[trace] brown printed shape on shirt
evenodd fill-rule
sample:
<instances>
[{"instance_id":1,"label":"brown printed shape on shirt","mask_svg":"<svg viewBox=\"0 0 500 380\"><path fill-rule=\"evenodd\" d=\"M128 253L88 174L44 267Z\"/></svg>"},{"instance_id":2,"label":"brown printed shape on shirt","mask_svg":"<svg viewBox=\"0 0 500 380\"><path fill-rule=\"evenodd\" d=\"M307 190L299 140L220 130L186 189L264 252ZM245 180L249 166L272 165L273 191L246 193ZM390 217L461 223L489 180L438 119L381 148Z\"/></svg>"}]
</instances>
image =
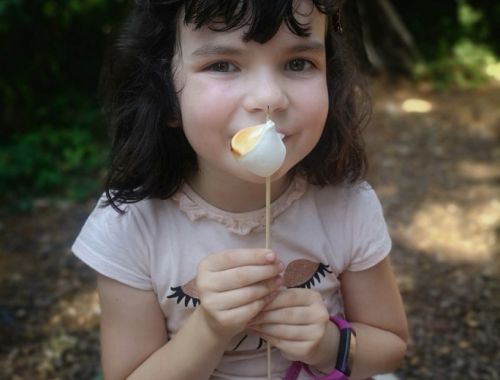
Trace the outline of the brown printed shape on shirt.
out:
<instances>
[{"instance_id":1,"label":"brown printed shape on shirt","mask_svg":"<svg viewBox=\"0 0 500 380\"><path fill-rule=\"evenodd\" d=\"M315 279L318 283L322 280L320 276L327 277L325 272L332 273L328 268L329 266L318 262L314 262L306 259L299 259L293 261L288 264L283 275L284 283L287 288L311 288L311 286L315 286Z\"/></svg>"}]
</instances>

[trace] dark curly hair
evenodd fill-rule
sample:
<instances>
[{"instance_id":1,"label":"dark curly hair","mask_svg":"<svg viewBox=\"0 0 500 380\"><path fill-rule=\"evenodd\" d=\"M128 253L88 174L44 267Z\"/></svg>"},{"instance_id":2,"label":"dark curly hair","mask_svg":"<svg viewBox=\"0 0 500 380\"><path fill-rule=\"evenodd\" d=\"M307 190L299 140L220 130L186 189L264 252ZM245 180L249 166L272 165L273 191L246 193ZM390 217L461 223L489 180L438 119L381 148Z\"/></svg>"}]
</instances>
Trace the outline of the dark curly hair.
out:
<instances>
[{"instance_id":1,"label":"dark curly hair","mask_svg":"<svg viewBox=\"0 0 500 380\"><path fill-rule=\"evenodd\" d=\"M264 43L272 38L283 23L294 33L300 36L308 36L308 27L295 19L296 0L137 0L134 11L119 35L115 48L103 70L101 86L104 104L113 139L106 188L107 204L118 210L118 204L137 202L145 198L168 198L178 190L185 177L197 169L197 159L181 128L169 128L168 126L181 126L180 109L172 78L172 62L176 49L178 21L199 27L206 25L219 32L248 27L243 40ZM329 109L325 127L317 145L291 172L306 177L309 182L321 186L343 182L353 183L365 177L367 163L361 132L367 115L362 88L350 49L349 22L341 13L344 0L312 0L313 5L328 18L325 40L327 65L327 82L329 98ZM340 31L340 14L344 31ZM184 15L184 20L179 20L180 14Z\"/></svg>"}]
</instances>

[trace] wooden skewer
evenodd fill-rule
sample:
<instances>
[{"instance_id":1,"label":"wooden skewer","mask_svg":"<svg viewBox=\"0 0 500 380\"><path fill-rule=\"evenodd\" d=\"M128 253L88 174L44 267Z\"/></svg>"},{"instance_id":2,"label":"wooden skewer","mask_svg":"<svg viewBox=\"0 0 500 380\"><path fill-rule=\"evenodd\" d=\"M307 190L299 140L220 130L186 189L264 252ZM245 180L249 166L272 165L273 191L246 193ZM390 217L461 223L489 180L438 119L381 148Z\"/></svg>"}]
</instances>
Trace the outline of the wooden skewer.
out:
<instances>
[{"instance_id":1,"label":"wooden skewer","mask_svg":"<svg viewBox=\"0 0 500 380\"><path fill-rule=\"evenodd\" d=\"M271 177L267 175L266 180L266 216L265 239L265 245L266 249L271 249L270 231L271 221ZM271 359L271 346L269 342L267 342L267 380L271 380L271 366L272 368ZM269 120L269 112L270 114L269 106L267 106L266 115L266 120Z\"/></svg>"},{"instance_id":2,"label":"wooden skewer","mask_svg":"<svg viewBox=\"0 0 500 380\"><path fill-rule=\"evenodd\" d=\"M266 238L265 246L266 250L271 248L270 236L271 214L270 200L271 196L271 182L270 177L266 177L266 221L265 240Z\"/></svg>"},{"instance_id":3,"label":"wooden skewer","mask_svg":"<svg viewBox=\"0 0 500 380\"><path fill-rule=\"evenodd\" d=\"M271 248L270 237L271 213L270 201L271 197L271 180L269 175L266 179L266 214L265 237L265 246L266 250ZM271 380L271 346L269 342L267 342L267 380Z\"/></svg>"}]
</instances>

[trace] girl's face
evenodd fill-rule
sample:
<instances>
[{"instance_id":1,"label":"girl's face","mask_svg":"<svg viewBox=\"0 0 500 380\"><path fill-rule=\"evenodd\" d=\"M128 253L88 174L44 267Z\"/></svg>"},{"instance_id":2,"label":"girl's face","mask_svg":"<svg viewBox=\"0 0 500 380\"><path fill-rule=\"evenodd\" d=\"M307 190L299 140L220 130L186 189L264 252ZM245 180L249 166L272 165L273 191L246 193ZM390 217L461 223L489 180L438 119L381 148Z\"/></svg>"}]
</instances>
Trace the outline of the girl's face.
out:
<instances>
[{"instance_id":1,"label":"girl's face","mask_svg":"<svg viewBox=\"0 0 500 380\"><path fill-rule=\"evenodd\" d=\"M321 136L328 110L328 95L326 81L325 42L326 16L318 12L310 1L301 1L296 17L297 21L310 25L310 36L300 38L283 25L272 39L263 44L243 41L244 29L227 32L215 32L206 27L196 30L190 25L179 22L179 46L175 61L174 78L181 108L183 129L187 138L198 157L200 175L205 178L223 178L229 175L245 182L261 183L263 179L245 170L235 161L230 148L231 137L240 129L265 122L267 109L279 132L285 135L284 141L287 151L285 162L279 171L273 175L273 180L283 179L286 173L312 150Z\"/></svg>"}]
</instances>

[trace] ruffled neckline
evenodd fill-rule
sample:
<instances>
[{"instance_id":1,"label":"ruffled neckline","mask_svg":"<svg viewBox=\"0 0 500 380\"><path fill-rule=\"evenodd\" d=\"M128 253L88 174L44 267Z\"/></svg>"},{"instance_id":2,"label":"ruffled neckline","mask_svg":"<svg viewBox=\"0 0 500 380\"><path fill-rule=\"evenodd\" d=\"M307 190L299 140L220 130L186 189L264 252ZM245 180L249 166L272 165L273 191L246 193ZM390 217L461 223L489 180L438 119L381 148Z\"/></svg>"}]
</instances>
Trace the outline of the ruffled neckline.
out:
<instances>
[{"instance_id":1,"label":"ruffled neckline","mask_svg":"<svg viewBox=\"0 0 500 380\"><path fill-rule=\"evenodd\" d=\"M183 211L192 222L204 218L220 223L233 233L240 235L246 235L253 231L257 232L265 229L265 208L247 212L237 213L225 211L211 205L200 196L185 182L181 188L172 198L178 205L179 209ZM271 203L271 220L273 220L288 209L292 204L303 196L307 189L307 182L304 178L296 176L282 195Z\"/></svg>"}]
</instances>

